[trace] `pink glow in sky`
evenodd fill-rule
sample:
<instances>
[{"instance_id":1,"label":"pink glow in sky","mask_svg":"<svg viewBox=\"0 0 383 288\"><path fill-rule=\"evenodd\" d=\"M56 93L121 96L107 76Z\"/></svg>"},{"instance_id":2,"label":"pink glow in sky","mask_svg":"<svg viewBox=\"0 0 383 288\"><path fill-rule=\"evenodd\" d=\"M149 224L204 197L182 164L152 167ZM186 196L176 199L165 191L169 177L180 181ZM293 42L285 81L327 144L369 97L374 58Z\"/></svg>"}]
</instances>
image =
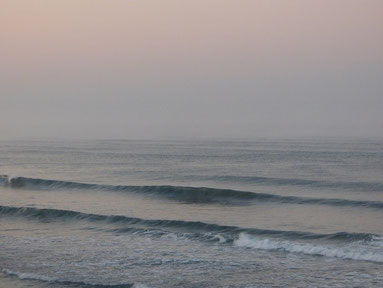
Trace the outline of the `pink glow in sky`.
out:
<instances>
[{"instance_id":1,"label":"pink glow in sky","mask_svg":"<svg viewBox=\"0 0 383 288\"><path fill-rule=\"evenodd\" d=\"M25 137L85 137L97 138L206 137L309 136L324 135L383 136L383 1L361 0L265 0L239 1L209 0L178 1L66 0L6 0L1 2L0 17L0 138Z\"/></svg>"}]
</instances>

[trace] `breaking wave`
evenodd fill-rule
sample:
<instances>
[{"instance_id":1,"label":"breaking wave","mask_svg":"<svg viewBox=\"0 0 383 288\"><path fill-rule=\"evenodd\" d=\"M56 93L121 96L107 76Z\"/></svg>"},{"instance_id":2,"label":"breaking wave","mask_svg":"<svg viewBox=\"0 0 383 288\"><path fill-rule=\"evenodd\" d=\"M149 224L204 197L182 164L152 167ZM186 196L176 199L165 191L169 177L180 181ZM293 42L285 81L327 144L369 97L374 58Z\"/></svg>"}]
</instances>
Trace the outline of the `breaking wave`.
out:
<instances>
[{"instance_id":1,"label":"breaking wave","mask_svg":"<svg viewBox=\"0 0 383 288\"><path fill-rule=\"evenodd\" d=\"M62 220L100 222L113 226L103 230L108 232L123 233L132 233L141 235L145 237L159 237L174 236L178 239L186 239L207 242L223 243L236 246L265 250L276 250L280 251L349 259L379 262L383 262L383 237L375 234L340 232L328 234L323 234L299 231L287 231L237 227L199 222L176 220L151 220L124 216L92 214L74 211L53 209L42 209L25 207L0 206L0 215L16 216L40 220L45 222Z\"/></svg>"},{"instance_id":2,"label":"breaking wave","mask_svg":"<svg viewBox=\"0 0 383 288\"><path fill-rule=\"evenodd\" d=\"M270 239L257 239L257 237L243 233L242 232L234 242L234 246L265 250L275 250L296 253L300 253L312 255L332 257L338 258L358 260L378 262L383 262L383 254L375 249L366 249L360 243L337 246L333 246L317 245L309 243L296 242L284 240ZM377 237L376 242L383 240L381 237Z\"/></svg>"}]
</instances>

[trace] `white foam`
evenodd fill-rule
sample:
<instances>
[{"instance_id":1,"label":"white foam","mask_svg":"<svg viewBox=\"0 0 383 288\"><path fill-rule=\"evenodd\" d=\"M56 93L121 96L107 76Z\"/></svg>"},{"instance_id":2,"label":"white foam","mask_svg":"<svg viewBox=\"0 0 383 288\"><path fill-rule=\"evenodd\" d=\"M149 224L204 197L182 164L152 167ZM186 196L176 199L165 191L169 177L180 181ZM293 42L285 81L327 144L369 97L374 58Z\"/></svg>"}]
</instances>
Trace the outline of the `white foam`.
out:
<instances>
[{"instance_id":1,"label":"white foam","mask_svg":"<svg viewBox=\"0 0 383 288\"><path fill-rule=\"evenodd\" d=\"M151 287L141 283L135 283L133 286L133 288L153 288Z\"/></svg>"},{"instance_id":2,"label":"white foam","mask_svg":"<svg viewBox=\"0 0 383 288\"><path fill-rule=\"evenodd\" d=\"M217 239L218 239L219 243L223 243L227 242L227 239L223 236L220 234L218 234L213 237Z\"/></svg>"},{"instance_id":3,"label":"white foam","mask_svg":"<svg viewBox=\"0 0 383 288\"><path fill-rule=\"evenodd\" d=\"M13 178L17 178L18 176L10 174L6 176L7 179L7 183L10 184L11 184L11 182Z\"/></svg>"},{"instance_id":4,"label":"white foam","mask_svg":"<svg viewBox=\"0 0 383 288\"><path fill-rule=\"evenodd\" d=\"M284 240L280 240L254 237L245 233L240 233L239 238L234 241L235 246L266 250L279 250L296 253L302 253L312 255L318 255L323 256L366 261L383 262L383 251L372 246L358 245L354 243L340 247L336 246L330 246L314 245L309 243L295 242Z\"/></svg>"},{"instance_id":5,"label":"white foam","mask_svg":"<svg viewBox=\"0 0 383 288\"><path fill-rule=\"evenodd\" d=\"M57 279L52 277L45 276L33 273L24 273L18 272L8 269L2 269L2 273L3 272L9 275L16 276L20 279L23 280L39 280L43 281L52 282L57 281Z\"/></svg>"}]
</instances>

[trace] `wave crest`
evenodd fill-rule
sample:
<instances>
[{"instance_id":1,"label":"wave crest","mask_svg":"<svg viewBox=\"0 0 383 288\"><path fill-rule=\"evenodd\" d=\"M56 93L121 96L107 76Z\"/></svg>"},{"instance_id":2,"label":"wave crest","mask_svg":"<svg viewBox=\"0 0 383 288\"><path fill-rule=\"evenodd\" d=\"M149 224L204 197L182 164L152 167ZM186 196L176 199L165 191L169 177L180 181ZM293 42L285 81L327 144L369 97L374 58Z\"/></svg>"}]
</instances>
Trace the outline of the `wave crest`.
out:
<instances>
[{"instance_id":1,"label":"wave crest","mask_svg":"<svg viewBox=\"0 0 383 288\"><path fill-rule=\"evenodd\" d=\"M367 249L358 243L353 245L349 244L346 246L332 246L316 245L309 243L295 242L283 240L269 239L259 239L245 233L240 233L238 239L234 240L234 246L242 247L265 250L275 250L296 253L300 253L312 255L332 257L338 258L358 260L378 262L383 262L383 254L373 249Z\"/></svg>"},{"instance_id":2,"label":"wave crest","mask_svg":"<svg viewBox=\"0 0 383 288\"><path fill-rule=\"evenodd\" d=\"M154 186L142 186L90 184L74 182L22 177L10 177L3 174L0 178L0 183L4 186L15 188L46 189L69 189L92 190L98 190L118 192L123 192L153 197L161 197L166 199L188 203L218 203L232 205L247 205L259 202L318 205L343 206L353 206L379 209L383 209L383 202L377 201L349 200L345 199L323 198L315 198L292 196L285 196L273 194L262 193L243 191L228 189L222 189L203 187L187 187L166 185Z\"/></svg>"}]
</instances>

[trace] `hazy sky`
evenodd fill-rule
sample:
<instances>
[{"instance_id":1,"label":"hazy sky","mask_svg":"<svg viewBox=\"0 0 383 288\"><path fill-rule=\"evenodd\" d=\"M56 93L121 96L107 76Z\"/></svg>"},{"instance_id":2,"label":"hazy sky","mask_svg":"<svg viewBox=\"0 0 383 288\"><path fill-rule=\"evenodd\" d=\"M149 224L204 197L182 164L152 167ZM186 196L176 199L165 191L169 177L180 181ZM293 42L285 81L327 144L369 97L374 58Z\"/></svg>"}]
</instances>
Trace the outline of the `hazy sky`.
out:
<instances>
[{"instance_id":1,"label":"hazy sky","mask_svg":"<svg viewBox=\"0 0 383 288\"><path fill-rule=\"evenodd\" d=\"M231 0L146 0L0 0L0 139L40 137L89 138L227 137L362 136L383 136L383 0L377 0Z\"/></svg>"}]
</instances>

